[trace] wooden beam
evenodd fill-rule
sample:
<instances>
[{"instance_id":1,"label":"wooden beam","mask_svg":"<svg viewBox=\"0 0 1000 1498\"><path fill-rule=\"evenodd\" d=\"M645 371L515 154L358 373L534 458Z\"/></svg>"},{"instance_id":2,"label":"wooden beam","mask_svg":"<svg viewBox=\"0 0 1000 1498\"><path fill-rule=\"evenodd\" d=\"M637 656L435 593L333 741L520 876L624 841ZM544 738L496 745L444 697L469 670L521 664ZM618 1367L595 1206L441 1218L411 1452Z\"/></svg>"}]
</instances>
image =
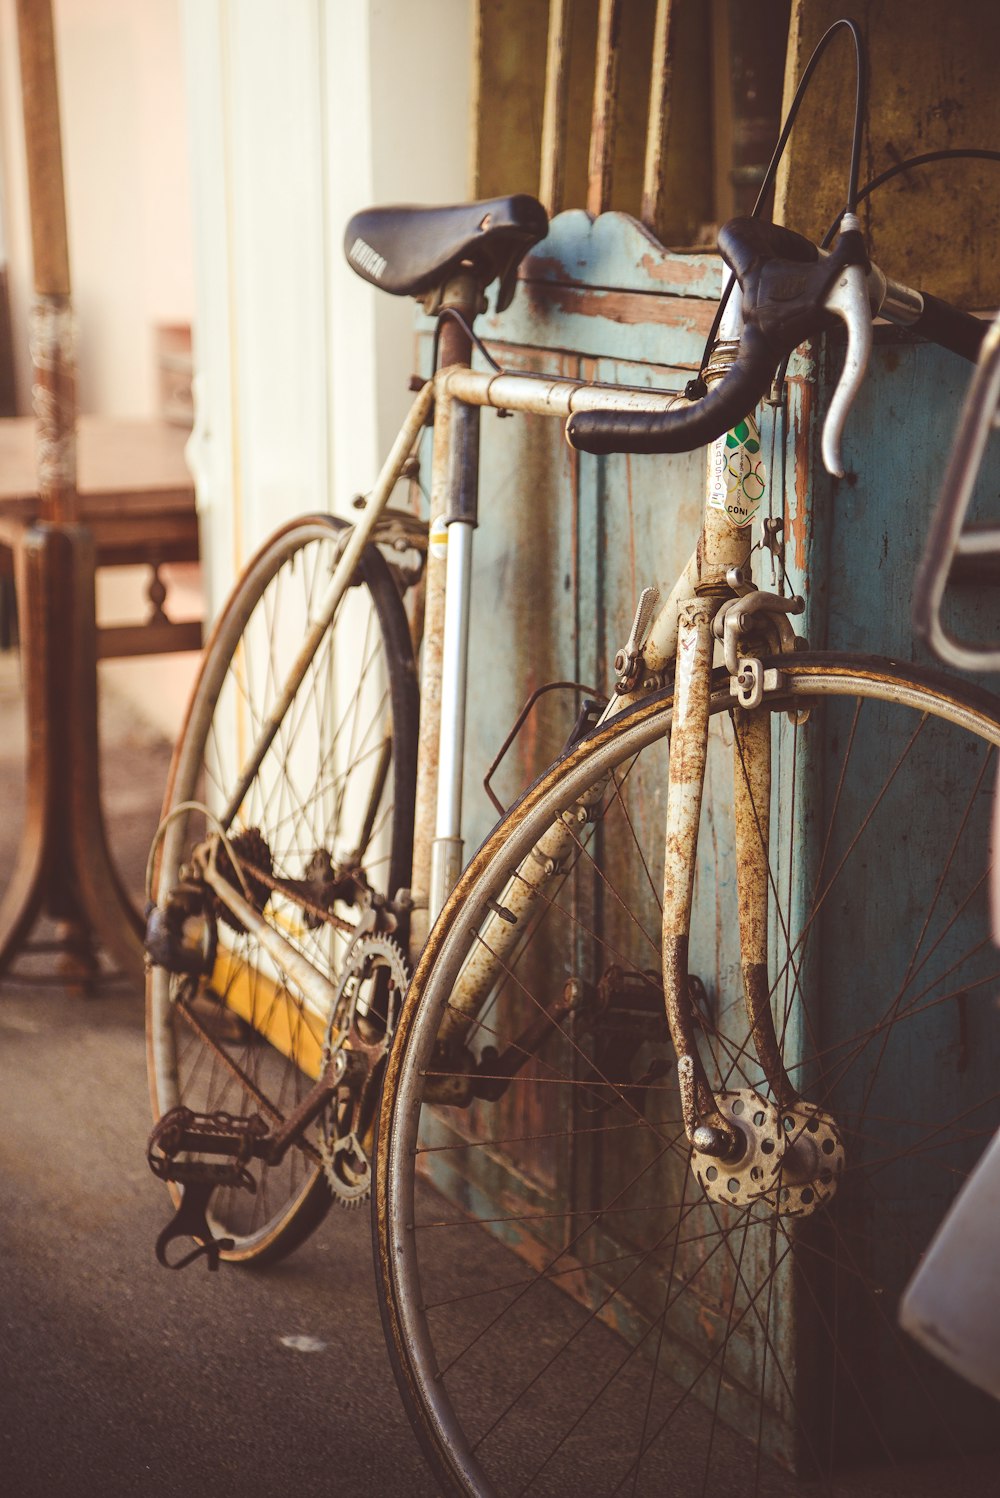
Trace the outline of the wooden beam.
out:
<instances>
[{"instance_id":1,"label":"wooden beam","mask_svg":"<svg viewBox=\"0 0 1000 1498\"><path fill-rule=\"evenodd\" d=\"M566 150L567 107L569 92L569 68L572 26L572 0L550 0L550 5L542 127L539 197L551 217L560 212L564 205Z\"/></svg>"},{"instance_id":2,"label":"wooden beam","mask_svg":"<svg viewBox=\"0 0 1000 1498\"><path fill-rule=\"evenodd\" d=\"M596 216L610 208L613 174L619 63L619 36L622 8L621 0L600 0L588 177L587 211Z\"/></svg>"},{"instance_id":3,"label":"wooden beam","mask_svg":"<svg viewBox=\"0 0 1000 1498\"><path fill-rule=\"evenodd\" d=\"M641 208L640 220L655 233L661 234L665 215L667 142L669 137L673 70L673 34L674 0L657 0L655 20Z\"/></svg>"},{"instance_id":4,"label":"wooden beam","mask_svg":"<svg viewBox=\"0 0 1000 1498\"><path fill-rule=\"evenodd\" d=\"M54 33L51 0L17 0L18 35L27 174L35 289L39 294L68 297L71 293Z\"/></svg>"},{"instance_id":5,"label":"wooden beam","mask_svg":"<svg viewBox=\"0 0 1000 1498\"><path fill-rule=\"evenodd\" d=\"M97 632L97 656L98 660L200 650L203 644L202 627L199 621L175 621L167 620L152 623L100 626Z\"/></svg>"}]
</instances>

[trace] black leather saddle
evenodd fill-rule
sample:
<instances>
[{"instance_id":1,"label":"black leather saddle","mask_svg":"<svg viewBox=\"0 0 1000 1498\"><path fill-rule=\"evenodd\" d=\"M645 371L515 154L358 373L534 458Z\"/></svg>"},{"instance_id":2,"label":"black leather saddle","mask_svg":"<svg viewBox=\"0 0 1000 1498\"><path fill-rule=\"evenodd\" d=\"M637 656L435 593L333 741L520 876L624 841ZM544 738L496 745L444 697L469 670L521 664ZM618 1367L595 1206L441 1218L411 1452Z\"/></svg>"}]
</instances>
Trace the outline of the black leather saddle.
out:
<instances>
[{"instance_id":1,"label":"black leather saddle","mask_svg":"<svg viewBox=\"0 0 1000 1498\"><path fill-rule=\"evenodd\" d=\"M463 265L470 265L484 287L499 277L496 311L505 310L513 296L518 265L528 250L546 236L548 224L547 212L537 200L523 193L470 204L442 207L397 206L372 208L356 213L347 224L344 243L346 256L353 269L367 281L393 294L421 297L439 288Z\"/></svg>"}]
</instances>

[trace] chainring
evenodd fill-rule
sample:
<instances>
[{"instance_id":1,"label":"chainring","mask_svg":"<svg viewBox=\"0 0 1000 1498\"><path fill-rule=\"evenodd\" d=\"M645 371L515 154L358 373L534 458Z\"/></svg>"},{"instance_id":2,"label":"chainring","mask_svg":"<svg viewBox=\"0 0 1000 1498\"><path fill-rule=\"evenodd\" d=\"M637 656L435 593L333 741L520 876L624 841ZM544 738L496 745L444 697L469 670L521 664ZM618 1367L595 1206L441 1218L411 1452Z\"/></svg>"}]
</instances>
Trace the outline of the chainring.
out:
<instances>
[{"instance_id":1,"label":"chainring","mask_svg":"<svg viewBox=\"0 0 1000 1498\"><path fill-rule=\"evenodd\" d=\"M323 1060L325 1068L339 1049L350 1051L355 1064L345 1072L346 1080L320 1118L319 1148L329 1188L340 1205L351 1209L369 1199L371 1187L371 1154L378 1097L385 1063L410 975L401 949L391 938L369 934L354 941L343 964L332 1014L324 1037ZM357 1065L357 1057L363 1058L363 1066Z\"/></svg>"}]
</instances>

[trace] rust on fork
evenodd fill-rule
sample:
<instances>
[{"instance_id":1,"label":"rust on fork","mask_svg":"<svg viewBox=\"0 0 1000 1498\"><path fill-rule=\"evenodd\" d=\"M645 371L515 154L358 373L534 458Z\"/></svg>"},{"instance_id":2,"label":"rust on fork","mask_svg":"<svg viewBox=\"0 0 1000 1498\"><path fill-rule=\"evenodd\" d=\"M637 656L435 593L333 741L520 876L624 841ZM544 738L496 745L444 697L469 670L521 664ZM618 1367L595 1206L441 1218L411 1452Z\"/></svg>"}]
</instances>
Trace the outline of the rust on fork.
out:
<instances>
[{"instance_id":1,"label":"rust on fork","mask_svg":"<svg viewBox=\"0 0 1000 1498\"><path fill-rule=\"evenodd\" d=\"M786 1075L771 1008L768 963L769 831L771 795L771 712L764 707L748 711L738 707L734 712L734 807L741 962L746 1010L755 1051L781 1108L790 1105L799 1097Z\"/></svg>"},{"instance_id":2,"label":"rust on fork","mask_svg":"<svg viewBox=\"0 0 1000 1498\"><path fill-rule=\"evenodd\" d=\"M719 1130L731 1146L735 1144L733 1126L719 1115L695 1044L695 1025L688 975L688 933L692 903L697 843L706 764L712 652L711 621L716 608L708 598L686 603L679 612L675 707L671 734L666 825L661 956L665 1009L678 1064L683 1120L690 1140L701 1122Z\"/></svg>"}]
</instances>

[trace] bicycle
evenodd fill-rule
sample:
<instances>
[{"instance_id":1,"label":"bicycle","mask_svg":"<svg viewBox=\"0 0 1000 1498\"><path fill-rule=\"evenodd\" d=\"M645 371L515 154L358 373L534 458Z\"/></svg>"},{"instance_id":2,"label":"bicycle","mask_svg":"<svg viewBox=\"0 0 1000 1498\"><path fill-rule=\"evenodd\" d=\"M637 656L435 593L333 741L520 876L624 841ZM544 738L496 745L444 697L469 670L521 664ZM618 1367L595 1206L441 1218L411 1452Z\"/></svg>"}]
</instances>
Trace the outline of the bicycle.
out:
<instances>
[{"instance_id":1,"label":"bicycle","mask_svg":"<svg viewBox=\"0 0 1000 1498\"><path fill-rule=\"evenodd\" d=\"M707 1482L714 1463L781 1488L765 1460L826 1471L833 1445L893 1444L910 1411L895 1374L896 1413L874 1407L865 1375L888 1315L868 1322L862 1354L838 1344L839 1318L855 1316L862 1287L876 1305L894 1273L864 1225L873 1204L924 1203L905 1230L924 1243L953 1169L966 1169L995 1102L973 998L992 978L976 904L987 861L977 810L1000 729L998 699L919 667L798 650L788 619L796 610L774 526L775 594L750 582L746 495L729 492L754 466L754 429L744 421L783 358L834 310L847 322L851 372L827 451L861 377L873 306L968 356L982 337L978 322L870 272L858 229L848 220L828 261L792 231L731 224L723 247L743 289L744 336L734 295L699 400L470 368L471 322L492 279L509 302L519 251L545 233L537 205L512 199L423 215L373 211L351 222L348 248L369 280L431 297L441 315L440 354L354 529L319 516L286 529L254 561L214 632L168 791L150 936L154 1170L184 1193L159 1246L190 1235L207 1257L265 1261L294 1248L331 1202L368 1196L377 1112L376 1245L383 1320L403 1398L441 1482L461 1491L592 1486L600 1458L625 1485L663 1485L663 1436L680 1429ZM644 594L606 707L582 720L563 757L517 802L458 879L463 651L475 493L475 426L480 406L571 417L570 438L598 450L656 450L713 440L703 542L662 610ZM416 751L410 633L386 559L370 546L395 483L406 471L434 400L433 513L450 513L444 628L429 544L425 639L448 641L441 657L425 651L423 690L444 727L432 856L427 828L431 753ZM941 764L953 765L944 859L907 863L915 938L892 980L883 943L889 879L861 885L867 846L939 846ZM322 711L345 606L369 611L349 714ZM914 1105L887 1123L885 1049L903 1032L911 1101L930 1093L938 1111L929 1129ZM940 1080L925 1039L929 1020L945 1001L960 1013L962 1070ZM252 749L211 731L226 696L259 688ZM295 560L301 600L284 666L276 664L273 622ZM864 991L847 961L859 929L841 903L861 891L868 914ZM785 1364L785 1341L813 1351L823 1413L804 1408L805 1363ZM811 788L824 773L840 825L813 839ZM404 561L421 540L409 520L393 514L381 533ZM530 1092L567 1095L564 1123L539 1128ZM203 788L205 748L231 756ZM406 938L422 954L404 1002ZM608 406L637 419L626 432L603 425ZM710 827L698 818L705 781L715 788ZM391 712L367 668L381 655ZM959 1151L928 1181L941 1139ZM814 1005L820 972L841 1003ZM437 1250L448 1228L464 1236L458 1253ZM941 1419L967 1415L933 1389ZM398 893L428 887L428 913Z\"/></svg>"}]
</instances>

